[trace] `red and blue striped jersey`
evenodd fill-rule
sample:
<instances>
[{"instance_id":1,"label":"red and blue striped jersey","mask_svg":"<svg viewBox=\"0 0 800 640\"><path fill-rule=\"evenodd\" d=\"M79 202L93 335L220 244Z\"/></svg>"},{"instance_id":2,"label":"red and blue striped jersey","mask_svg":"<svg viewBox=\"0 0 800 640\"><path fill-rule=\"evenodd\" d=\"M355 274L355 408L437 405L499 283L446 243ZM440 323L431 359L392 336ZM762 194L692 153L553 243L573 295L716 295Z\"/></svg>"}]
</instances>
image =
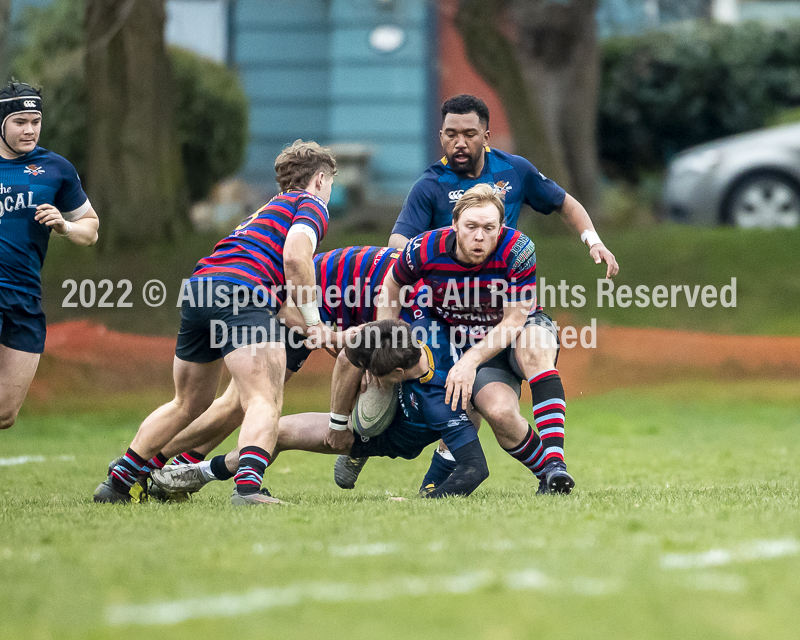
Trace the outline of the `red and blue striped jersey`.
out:
<instances>
[{"instance_id":1,"label":"red and blue striped jersey","mask_svg":"<svg viewBox=\"0 0 800 640\"><path fill-rule=\"evenodd\" d=\"M400 253L397 249L370 246L360 247L356 246L338 249L317 255L314 259L317 283L321 290L322 302L318 302L321 320L327 323L334 324L343 329L369 322L374 319L378 290L384 279L386 274L394 265Z\"/></svg>"},{"instance_id":2,"label":"red and blue striped jersey","mask_svg":"<svg viewBox=\"0 0 800 640\"><path fill-rule=\"evenodd\" d=\"M327 230L329 217L325 201L305 191L294 190L279 194L240 224L232 233L217 244L212 255L199 261L190 280L209 277L242 285L252 290L260 286L272 291L280 304L286 299L283 263L283 252L287 234L292 225L301 224L309 226L315 233L319 244Z\"/></svg>"},{"instance_id":3,"label":"red and blue striped jersey","mask_svg":"<svg viewBox=\"0 0 800 640\"><path fill-rule=\"evenodd\" d=\"M456 259L456 233L451 227L426 232L416 237L407 244L393 271L393 276L400 285L411 286L421 280L427 288L422 290L416 300L416 305L429 308L431 315L449 324L467 327L492 327L502 320L504 302L535 298L536 274L535 244L520 231L504 226L500 231L496 248L486 261L478 265L466 265Z\"/></svg>"}]
</instances>

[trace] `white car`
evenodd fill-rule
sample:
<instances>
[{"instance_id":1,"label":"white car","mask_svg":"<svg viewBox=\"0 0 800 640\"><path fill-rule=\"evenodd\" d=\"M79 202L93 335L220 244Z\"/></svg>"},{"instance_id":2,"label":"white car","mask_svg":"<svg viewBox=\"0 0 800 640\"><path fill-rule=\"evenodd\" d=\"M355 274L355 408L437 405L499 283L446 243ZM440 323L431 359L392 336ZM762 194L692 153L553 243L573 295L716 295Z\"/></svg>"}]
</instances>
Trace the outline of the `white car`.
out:
<instances>
[{"instance_id":1,"label":"white car","mask_svg":"<svg viewBox=\"0 0 800 640\"><path fill-rule=\"evenodd\" d=\"M790 124L725 138L688 149L678 154L669 165L663 193L663 206L671 219L681 222L706 225L729 224L744 228L793 228L800 225L800 124Z\"/></svg>"}]
</instances>

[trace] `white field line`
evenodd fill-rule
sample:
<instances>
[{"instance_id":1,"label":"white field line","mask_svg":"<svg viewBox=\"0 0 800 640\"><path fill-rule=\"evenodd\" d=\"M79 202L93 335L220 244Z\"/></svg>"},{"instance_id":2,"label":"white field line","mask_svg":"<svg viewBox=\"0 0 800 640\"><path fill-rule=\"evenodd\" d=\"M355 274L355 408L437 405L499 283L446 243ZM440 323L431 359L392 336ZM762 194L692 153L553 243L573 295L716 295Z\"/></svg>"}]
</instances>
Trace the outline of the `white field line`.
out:
<instances>
[{"instance_id":1,"label":"white field line","mask_svg":"<svg viewBox=\"0 0 800 640\"><path fill-rule=\"evenodd\" d=\"M344 546L330 546L329 551L332 556L343 557L375 556L395 553L398 549L397 545L393 543L374 543L370 544L355 544Z\"/></svg>"},{"instance_id":2,"label":"white field line","mask_svg":"<svg viewBox=\"0 0 800 640\"><path fill-rule=\"evenodd\" d=\"M749 562L795 555L800 552L800 542L793 539L786 539L782 540L772 540L754 541L740 546L734 550L714 549L702 553L684 554L667 554L661 558L661 567L665 569L688 569L727 565L734 563Z\"/></svg>"},{"instance_id":3,"label":"white field line","mask_svg":"<svg viewBox=\"0 0 800 640\"><path fill-rule=\"evenodd\" d=\"M117 605L106 608L106 620L109 625L163 625L180 623L191 619L232 617L275 608L292 606L308 602L367 602L382 601L405 596L414 597L443 594L467 594L491 585L498 585L515 590L541 590L560 591L564 588L535 569L503 575L499 575L489 571L474 572L451 576L423 577L401 577L383 581L363 584L345 583L301 583L280 588L258 589L242 593L231 593L188 599L133 605ZM585 595L596 595L610 591L604 588L588 593L584 590L574 590Z\"/></svg>"},{"instance_id":4,"label":"white field line","mask_svg":"<svg viewBox=\"0 0 800 640\"><path fill-rule=\"evenodd\" d=\"M22 456L10 458L0 458L0 467L5 466L11 466L32 463L41 463L46 462L46 457L35 455L33 456ZM66 461L75 461L75 456L66 456L62 455L51 459L51 460Z\"/></svg>"}]
</instances>

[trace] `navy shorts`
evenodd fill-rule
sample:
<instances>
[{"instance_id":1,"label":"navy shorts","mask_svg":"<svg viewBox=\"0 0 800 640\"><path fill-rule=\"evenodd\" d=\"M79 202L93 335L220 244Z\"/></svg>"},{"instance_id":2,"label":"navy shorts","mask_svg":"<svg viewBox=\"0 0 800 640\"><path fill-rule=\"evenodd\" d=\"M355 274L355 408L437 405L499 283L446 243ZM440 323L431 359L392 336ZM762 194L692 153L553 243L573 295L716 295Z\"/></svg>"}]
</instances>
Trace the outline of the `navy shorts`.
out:
<instances>
[{"instance_id":1,"label":"navy shorts","mask_svg":"<svg viewBox=\"0 0 800 640\"><path fill-rule=\"evenodd\" d=\"M349 456L354 457L382 457L412 459L418 457L427 446L442 439L451 451L455 451L467 444L478 439L477 431L474 425L468 423L439 430L407 420L399 407L395 418L389 427L379 435L368 438L354 434L355 440Z\"/></svg>"},{"instance_id":2,"label":"navy shorts","mask_svg":"<svg viewBox=\"0 0 800 640\"><path fill-rule=\"evenodd\" d=\"M46 321L41 302L41 298L12 289L0 287L0 344L8 348L24 352L40 354L44 351L46 332Z\"/></svg>"},{"instance_id":3,"label":"navy shorts","mask_svg":"<svg viewBox=\"0 0 800 640\"><path fill-rule=\"evenodd\" d=\"M277 320L277 306L268 303L262 306L251 303L238 308L235 314L232 302L228 304L217 303L224 294L231 298L234 284L226 281L213 281L211 301L207 293L210 282L204 282L202 288L206 293L201 297L197 280L189 282L181 312L181 323L175 353L180 360L196 363L209 363L223 358L236 349L261 342L285 342L288 330Z\"/></svg>"}]
</instances>

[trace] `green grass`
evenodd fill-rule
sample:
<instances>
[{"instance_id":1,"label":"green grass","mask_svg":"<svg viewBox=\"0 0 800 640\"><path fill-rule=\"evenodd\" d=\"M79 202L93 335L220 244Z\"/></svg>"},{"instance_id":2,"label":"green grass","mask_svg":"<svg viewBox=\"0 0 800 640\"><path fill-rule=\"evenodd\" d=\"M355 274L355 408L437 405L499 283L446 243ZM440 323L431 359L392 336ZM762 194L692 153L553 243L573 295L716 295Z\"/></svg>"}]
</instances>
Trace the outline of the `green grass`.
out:
<instances>
[{"instance_id":1,"label":"green grass","mask_svg":"<svg viewBox=\"0 0 800 640\"><path fill-rule=\"evenodd\" d=\"M692 309L681 295L675 308L597 307L597 279L605 275L605 269L591 263L586 248L572 236L554 235L547 229L537 229L534 222L542 216L524 216L523 229L536 241L539 277L556 286L563 278L569 287L579 285L585 288L586 305L576 309L572 294L566 296L567 306L548 300L546 306L561 324L589 322L591 318L621 326L652 327L759 335L797 335L800 324L800 273L795 265L800 249L800 230L746 231L730 228L710 229L666 224L620 231L606 230L601 235L622 266L615 285L646 286L651 290L657 285L712 285L718 289L737 277L737 307L704 308L699 299ZM43 271L45 308L50 322L81 317L91 318L116 329L147 334L175 335L180 320L176 303L181 280L189 276L197 260L211 251L218 237L207 235L182 238L181 244L153 246L145 249L106 255L54 240ZM105 277L115 284L124 278L132 281L131 308L64 309L60 306L67 292L61 285L67 279L92 279L96 284ZM359 244L385 244L390 229L372 225L357 229L333 222L320 250ZM156 277L167 285L167 303L154 309L144 306L141 293L144 283ZM122 292L116 288L107 301L116 302Z\"/></svg>"},{"instance_id":2,"label":"green grass","mask_svg":"<svg viewBox=\"0 0 800 640\"><path fill-rule=\"evenodd\" d=\"M269 488L293 506L238 511L228 504L231 483L210 484L191 504L93 505L90 494L103 476L106 463L127 445L139 421L152 407L133 407L78 414L26 411L11 431L2 433L2 459L38 454L48 461L0 468L0 638L267 638L667 638L795 638L800 586L800 390L796 382L765 381L735 384L689 383L650 389L623 390L569 403L567 457L579 485L570 497L534 497L532 477L498 448L487 428L481 431L492 475L471 498L428 502L414 496L430 455L412 461L370 460L354 492L339 491L332 483L333 458L301 453L284 453L268 473ZM174 611L188 611L186 601L204 597L187 620L174 624L119 624L136 604L140 622L152 620L154 603L178 602ZM295 390L287 396L287 411L324 410L325 398ZM704 563L693 555L715 549L730 551L723 564L673 569L668 563ZM233 617L223 617L216 608L223 593L240 605L248 592L253 600ZM757 541L779 541L772 546L757 546Z\"/></svg>"}]
</instances>

